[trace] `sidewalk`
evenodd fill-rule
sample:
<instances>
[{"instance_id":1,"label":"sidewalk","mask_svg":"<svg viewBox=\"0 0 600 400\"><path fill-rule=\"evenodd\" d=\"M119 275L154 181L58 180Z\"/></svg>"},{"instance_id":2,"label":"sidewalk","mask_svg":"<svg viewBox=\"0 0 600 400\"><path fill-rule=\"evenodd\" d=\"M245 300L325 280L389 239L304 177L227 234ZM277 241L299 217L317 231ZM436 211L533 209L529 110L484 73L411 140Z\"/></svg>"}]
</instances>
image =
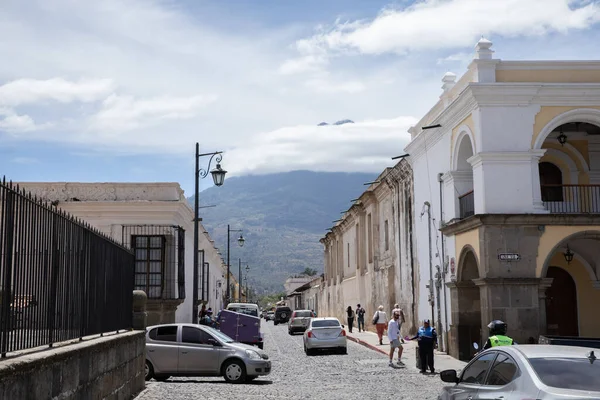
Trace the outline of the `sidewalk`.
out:
<instances>
[{"instance_id":1,"label":"sidewalk","mask_svg":"<svg viewBox=\"0 0 600 400\"><path fill-rule=\"evenodd\" d=\"M376 333L367 331L359 333L357 329L353 329L353 333L347 333L348 339L389 357L390 345L386 334L383 338L383 345L379 345L378 337ZM461 370L467 363L456 359L442 352L434 351L434 364L436 372L440 372L447 369ZM402 360L408 368L416 369L417 341L404 341ZM397 352L394 356L394 363L397 358Z\"/></svg>"}]
</instances>

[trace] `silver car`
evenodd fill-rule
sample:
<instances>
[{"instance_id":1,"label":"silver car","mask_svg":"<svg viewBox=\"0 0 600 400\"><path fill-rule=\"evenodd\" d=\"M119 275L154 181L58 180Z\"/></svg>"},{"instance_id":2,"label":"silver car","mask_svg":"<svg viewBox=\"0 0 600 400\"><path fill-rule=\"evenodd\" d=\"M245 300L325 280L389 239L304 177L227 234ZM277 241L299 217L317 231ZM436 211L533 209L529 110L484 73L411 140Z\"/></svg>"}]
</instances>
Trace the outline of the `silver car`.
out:
<instances>
[{"instance_id":1,"label":"silver car","mask_svg":"<svg viewBox=\"0 0 600 400\"><path fill-rule=\"evenodd\" d=\"M599 349L569 346L545 345L516 345L491 348L478 354L459 374L454 370L441 371L441 380L455 384L444 388L438 400L484 399L535 399L539 400L554 399L600 399L600 361L596 358L600 353Z\"/></svg>"},{"instance_id":2,"label":"silver car","mask_svg":"<svg viewBox=\"0 0 600 400\"><path fill-rule=\"evenodd\" d=\"M304 350L307 355L313 354L315 350L328 349L338 350L342 354L347 354L347 342L346 331L337 318L327 317L329 318L312 318L303 336Z\"/></svg>"},{"instance_id":3,"label":"silver car","mask_svg":"<svg viewBox=\"0 0 600 400\"><path fill-rule=\"evenodd\" d=\"M288 323L288 334L292 335L297 332L304 332L307 328L310 322L310 320L314 315L311 310L294 310Z\"/></svg>"},{"instance_id":4,"label":"silver car","mask_svg":"<svg viewBox=\"0 0 600 400\"><path fill-rule=\"evenodd\" d=\"M146 364L145 379L165 380L172 376L223 376L227 382L238 383L252 380L262 375L268 375L271 371L271 363L266 353L255 347L235 342L229 337L217 330L206 326L191 324L165 324L152 326L146 328Z\"/></svg>"}]
</instances>

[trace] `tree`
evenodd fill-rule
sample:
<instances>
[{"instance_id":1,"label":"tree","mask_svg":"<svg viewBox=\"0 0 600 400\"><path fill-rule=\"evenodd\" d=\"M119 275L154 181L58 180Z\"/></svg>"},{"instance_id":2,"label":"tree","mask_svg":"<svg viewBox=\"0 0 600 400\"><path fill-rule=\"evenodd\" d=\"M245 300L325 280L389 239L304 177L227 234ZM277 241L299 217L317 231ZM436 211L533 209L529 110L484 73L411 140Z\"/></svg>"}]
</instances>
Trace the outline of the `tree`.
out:
<instances>
[{"instance_id":1,"label":"tree","mask_svg":"<svg viewBox=\"0 0 600 400\"><path fill-rule=\"evenodd\" d=\"M306 267L302 273L302 275L310 276L314 276L318 274L317 270Z\"/></svg>"}]
</instances>

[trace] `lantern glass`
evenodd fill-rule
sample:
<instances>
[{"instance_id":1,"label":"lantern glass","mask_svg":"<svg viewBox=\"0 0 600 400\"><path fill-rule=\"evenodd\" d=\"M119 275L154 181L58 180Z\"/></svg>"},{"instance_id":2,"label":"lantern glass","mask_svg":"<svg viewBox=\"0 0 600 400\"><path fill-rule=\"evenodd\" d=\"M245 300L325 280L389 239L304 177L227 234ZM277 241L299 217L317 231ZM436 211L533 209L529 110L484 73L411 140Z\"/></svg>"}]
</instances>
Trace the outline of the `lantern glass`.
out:
<instances>
[{"instance_id":1,"label":"lantern glass","mask_svg":"<svg viewBox=\"0 0 600 400\"><path fill-rule=\"evenodd\" d=\"M226 171L222 169L220 164L217 164L215 170L214 168L211 172L215 186L222 186L224 182L225 176L227 172L228 171Z\"/></svg>"},{"instance_id":2,"label":"lantern glass","mask_svg":"<svg viewBox=\"0 0 600 400\"><path fill-rule=\"evenodd\" d=\"M564 254L565 259L569 265L573 260L574 258L574 253L571 251L569 247L568 246Z\"/></svg>"},{"instance_id":3,"label":"lantern glass","mask_svg":"<svg viewBox=\"0 0 600 400\"><path fill-rule=\"evenodd\" d=\"M245 242L245 240L241 234L240 237L238 239L238 243L240 247L244 247L243 246Z\"/></svg>"}]
</instances>

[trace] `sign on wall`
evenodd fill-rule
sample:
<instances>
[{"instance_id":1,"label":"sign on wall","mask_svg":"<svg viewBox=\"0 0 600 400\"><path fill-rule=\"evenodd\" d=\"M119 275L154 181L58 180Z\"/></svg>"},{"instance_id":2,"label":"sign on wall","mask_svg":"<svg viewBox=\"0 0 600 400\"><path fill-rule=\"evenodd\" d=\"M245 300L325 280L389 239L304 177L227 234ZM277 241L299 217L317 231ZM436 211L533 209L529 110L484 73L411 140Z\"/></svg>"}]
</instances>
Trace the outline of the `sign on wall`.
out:
<instances>
[{"instance_id":1,"label":"sign on wall","mask_svg":"<svg viewBox=\"0 0 600 400\"><path fill-rule=\"evenodd\" d=\"M498 255L498 259L501 261L505 261L509 262L516 261L520 261L521 257L520 254L516 253L501 253L499 254Z\"/></svg>"}]
</instances>

